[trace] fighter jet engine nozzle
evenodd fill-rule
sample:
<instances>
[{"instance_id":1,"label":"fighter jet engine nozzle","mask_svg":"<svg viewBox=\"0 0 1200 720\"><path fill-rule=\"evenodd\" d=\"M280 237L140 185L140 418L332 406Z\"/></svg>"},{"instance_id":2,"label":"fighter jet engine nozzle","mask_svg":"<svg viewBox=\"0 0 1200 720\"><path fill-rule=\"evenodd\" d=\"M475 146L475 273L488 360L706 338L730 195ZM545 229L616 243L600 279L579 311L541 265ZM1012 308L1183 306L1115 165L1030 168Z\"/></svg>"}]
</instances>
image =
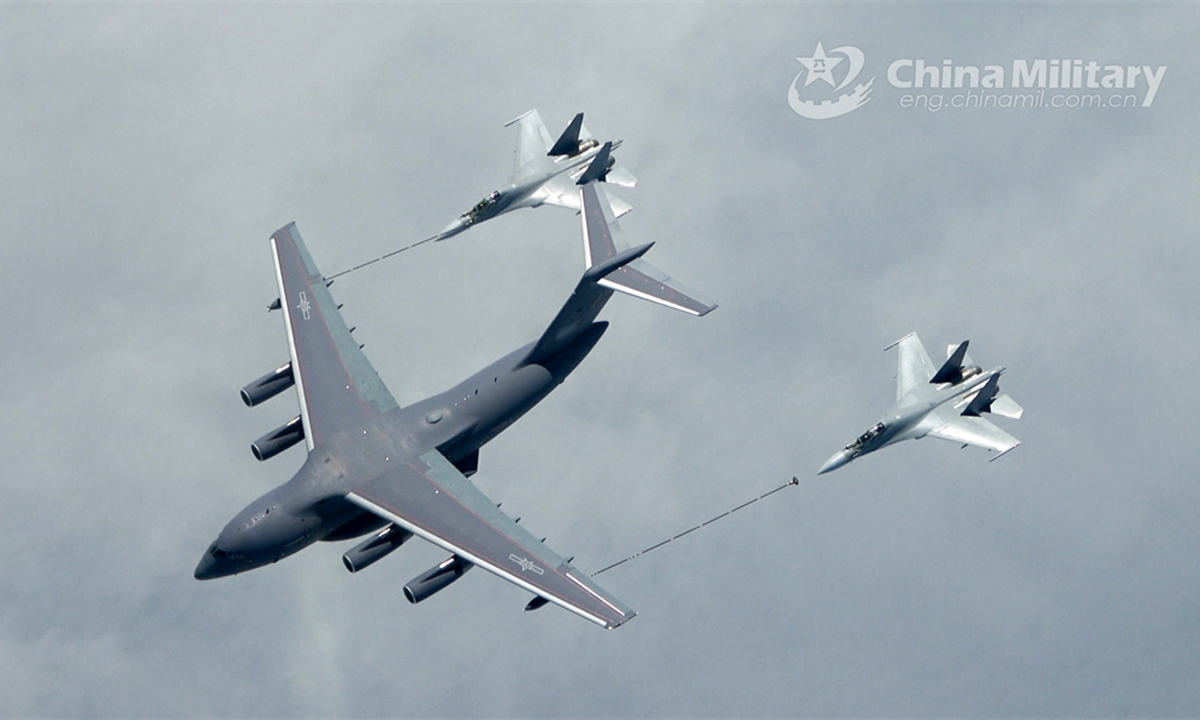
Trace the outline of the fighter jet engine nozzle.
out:
<instances>
[{"instance_id":1,"label":"fighter jet engine nozzle","mask_svg":"<svg viewBox=\"0 0 1200 720\"><path fill-rule=\"evenodd\" d=\"M409 602L415 604L443 589L464 574L473 564L455 555L435 567L415 578L403 587L403 591Z\"/></svg>"},{"instance_id":2,"label":"fighter jet engine nozzle","mask_svg":"<svg viewBox=\"0 0 1200 720\"><path fill-rule=\"evenodd\" d=\"M251 444L252 454L260 461L264 461L280 453L301 441L304 437L304 428L299 415L290 421L261 437Z\"/></svg>"},{"instance_id":3,"label":"fighter jet engine nozzle","mask_svg":"<svg viewBox=\"0 0 1200 720\"><path fill-rule=\"evenodd\" d=\"M601 143L597 139L589 138L578 142L577 146L573 152L568 153L568 156L573 158L595 147L599 147Z\"/></svg>"},{"instance_id":4,"label":"fighter jet engine nozzle","mask_svg":"<svg viewBox=\"0 0 1200 720\"><path fill-rule=\"evenodd\" d=\"M251 382L241 389L240 394L244 402L248 407L252 407L274 397L294 384L294 379L291 361L275 370Z\"/></svg>"},{"instance_id":5,"label":"fighter jet engine nozzle","mask_svg":"<svg viewBox=\"0 0 1200 720\"><path fill-rule=\"evenodd\" d=\"M407 540L412 537L411 533L394 525L390 525L371 538L348 551L343 556L343 563L349 572L354 573L367 567L379 560L401 546Z\"/></svg>"}]
</instances>

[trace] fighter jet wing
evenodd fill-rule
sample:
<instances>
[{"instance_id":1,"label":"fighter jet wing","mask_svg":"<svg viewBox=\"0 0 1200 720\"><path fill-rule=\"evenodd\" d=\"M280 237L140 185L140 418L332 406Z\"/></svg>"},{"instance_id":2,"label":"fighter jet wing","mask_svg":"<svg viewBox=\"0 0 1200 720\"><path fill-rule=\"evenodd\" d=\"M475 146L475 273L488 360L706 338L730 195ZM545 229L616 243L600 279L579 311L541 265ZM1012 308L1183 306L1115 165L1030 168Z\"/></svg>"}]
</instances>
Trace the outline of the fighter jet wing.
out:
<instances>
[{"instance_id":1,"label":"fighter jet wing","mask_svg":"<svg viewBox=\"0 0 1200 720\"><path fill-rule=\"evenodd\" d=\"M386 412L397 407L397 403L363 353L341 316L324 279L308 252L295 225L291 223L275 232L271 237L277 275L280 303L285 323L306 442L310 451L326 436L334 434L367 414Z\"/></svg>"},{"instance_id":2,"label":"fighter jet wing","mask_svg":"<svg viewBox=\"0 0 1200 720\"><path fill-rule=\"evenodd\" d=\"M346 498L366 510L434 543L459 557L611 630L637 615L609 594L501 511L438 451L432 450L417 458L397 463L395 470L353 490Z\"/></svg>"},{"instance_id":3,"label":"fighter jet wing","mask_svg":"<svg viewBox=\"0 0 1200 720\"><path fill-rule=\"evenodd\" d=\"M537 110L533 109L506 124L505 127L519 123L519 130L517 146L515 151L514 168L513 173L515 177L522 168L535 159L545 157L551 146L551 138Z\"/></svg>"},{"instance_id":4,"label":"fighter jet wing","mask_svg":"<svg viewBox=\"0 0 1200 720\"><path fill-rule=\"evenodd\" d=\"M954 420L928 432L929 436L940 438L964 444L969 444L998 452L991 460L996 459L1014 448L1019 444L1018 440L984 418L976 416L956 416Z\"/></svg>"},{"instance_id":5,"label":"fighter jet wing","mask_svg":"<svg viewBox=\"0 0 1200 720\"><path fill-rule=\"evenodd\" d=\"M533 197L538 204L546 204L571 209L577 212L581 211L579 188L569 174L563 174L555 177L548 181L534 193ZM618 219L633 209L628 203L602 189L602 193L610 207L612 219ZM584 171L580 169L579 175Z\"/></svg>"},{"instance_id":6,"label":"fighter jet wing","mask_svg":"<svg viewBox=\"0 0 1200 720\"><path fill-rule=\"evenodd\" d=\"M889 346L885 351L894 347L899 346L896 399L900 400L912 390L921 385L928 383L935 373L935 368L928 354L916 333L911 333Z\"/></svg>"}]
</instances>

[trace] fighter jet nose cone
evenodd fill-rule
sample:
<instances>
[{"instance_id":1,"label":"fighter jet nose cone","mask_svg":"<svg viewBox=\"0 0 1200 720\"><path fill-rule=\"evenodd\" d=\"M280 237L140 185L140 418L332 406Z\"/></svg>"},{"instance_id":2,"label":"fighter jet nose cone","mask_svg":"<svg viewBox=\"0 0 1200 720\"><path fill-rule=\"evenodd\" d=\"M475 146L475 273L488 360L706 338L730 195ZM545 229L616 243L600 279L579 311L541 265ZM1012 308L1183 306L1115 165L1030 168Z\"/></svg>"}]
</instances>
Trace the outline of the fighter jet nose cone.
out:
<instances>
[{"instance_id":1,"label":"fighter jet nose cone","mask_svg":"<svg viewBox=\"0 0 1200 720\"><path fill-rule=\"evenodd\" d=\"M461 217L448 224L436 237L440 240L446 239L462 232L466 227Z\"/></svg>"},{"instance_id":2,"label":"fighter jet nose cone","mask_svg":"<svg viewBox=\"0 0 1200 720\"><path fill-rule=\"evenodd\" d=\"M818 475L827 473L837 469L848 463L850 459L849 454L844 451L839 451L823 464L817 473Z\"/></svg>"}]
</instances>

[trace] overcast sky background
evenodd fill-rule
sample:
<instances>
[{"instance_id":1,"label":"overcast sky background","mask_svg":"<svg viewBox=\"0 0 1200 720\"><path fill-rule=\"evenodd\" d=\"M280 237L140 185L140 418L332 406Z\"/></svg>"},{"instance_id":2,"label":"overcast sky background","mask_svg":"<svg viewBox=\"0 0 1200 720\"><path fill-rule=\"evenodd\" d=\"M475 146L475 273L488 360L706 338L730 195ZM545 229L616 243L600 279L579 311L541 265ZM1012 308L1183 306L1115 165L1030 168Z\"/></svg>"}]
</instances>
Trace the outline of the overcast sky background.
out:
<instances>
[{"instance_id":1,"label":"overcast sky background","mask_svg":"<svg viewBox=\"0 0 1200 720\"><path fill-rule=\"evenodd\" d=\"M1200 495L1194 366L1200 352L1197 229L1200 6L1057 4L154 5L5 4L0 9L0 337L0 458L0 715L523 715L1152 716L1200 714ZM516 134L502 124L536 107L555 136L579 110L598 137L625 139L617 157L641 182L614 192L636 208L620 224L629 243L658 242L648 259L722 305L700 320L620 295L605 310L609 333L568 382L483 451L477 485L584 570L595 570L798 476L802 484L601 577L640 617L610 633L557 608L523 614L528 593L480 571L417 607L400 590L445 553L417 542L354 577L339 562L350 543L321 544L268 569L202 584L191 577L202 552L234 513L299 469L301 449L259 464L247 444L295 414L294 392L247 410L236 390L287 359L267 237L293 219L326 275L431 235L508 177ZM542 332L583 271L579 220L564 209L524 210L341 278L331 290L377 369L402 404L439 392ZM895 355L881 349L915 330L935 357L966 337L977 362L1009 367L1002 386L1027 409L1022 421L996 420L1024 443L1000 461L935 440L902 444L817 478L819 464L878 419L894 398ZM896 57L984 65L1052 57L1168 68L1152 107L1114 110L905 110L885 71ZM788 108L786 90L818 43L861 47L875 88L867 106L836 120L808 121Z\"/></svg>"}]
</instances>

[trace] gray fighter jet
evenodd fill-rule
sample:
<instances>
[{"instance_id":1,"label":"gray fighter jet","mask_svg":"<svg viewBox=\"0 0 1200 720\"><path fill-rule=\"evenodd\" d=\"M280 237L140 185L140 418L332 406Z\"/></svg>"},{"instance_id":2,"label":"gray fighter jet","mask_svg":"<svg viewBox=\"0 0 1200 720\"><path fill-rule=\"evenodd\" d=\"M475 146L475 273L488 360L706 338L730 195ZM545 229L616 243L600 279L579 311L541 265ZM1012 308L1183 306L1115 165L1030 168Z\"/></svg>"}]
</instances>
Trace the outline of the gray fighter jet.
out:
<instances>
[{"instance_id":1,"label":"gray fighter jet","mask_svg":"<svg viewBox=\"0 0 1200 720\"><path fill-rule=\"evenodd\" d=\"M622 169L614 167L615 160L610 153L621 145L621 140L602 143L591 136L583 125L583 113L578 113L556 142L551 144L550 137L537 111L531 110L505 125L520 124L513 175L504 187L489 194L434 236L439 241L452 237L479 223L515 209L550 204L580 210L576 181L583 170L599 155L604 155L605 182L631 187L636 184L636 177ZM618 217L632 208L617 198L609 197L609 201Z\"/></svg>"},{"instance_id":2,"label":"gray fighter jet","mask_svg":"<svg viewBox=\"0 0 1200 720\"><path fill-rule=\"evenodd\" d=\"M233 517L204 554L193 574L202 580L232 575L274 563L318 541L340 541L374 533L342 556L350 573L366 568L416 535L452 553L447 560L410 581L403 589L408 600L415 604L445 587L477 565L535 594L526 610L552 602L605 627L614 629L636 614L516 522L468 479L478 468L480 447L504 430L562 383L599 341L608 324L595 319L616 288L697 314L711 310L667 285L637 284L636 264L651 244L618 252L593 183L580 187L587 266L573 293L538 341L517 349L444 393L402 408L390 394L346 326L326 283L292 223L271 236L280 297L271 307L282 309L292 361L241 389L245 404L255 406L294 385L299 398L299 416L252 443L253 455L263 461L304 440L308 451L304 464L291 480L267 493Z\"/></svg>"},{"instance_id":3,"label":"gray fighter jet","mask_svg":"<svg viewBox=\"0 0 1200 720\"><path fill-rule=\"evenodd\" d=\"M1008 396L999 393L998 381L1005 368L999 367L985 372L967 356L968 341L949 346L946 361L936 371L918 336L913 332L887 348L899 346L899 362L896 403L874 426L832 457L818 470L819 475L841 467L856 458L900 441L931 436L998 452L993 461L1016 447L1020 442L981 416L983 412L1018 419L1024 410Z\"/></svg>"}]
</instances>

